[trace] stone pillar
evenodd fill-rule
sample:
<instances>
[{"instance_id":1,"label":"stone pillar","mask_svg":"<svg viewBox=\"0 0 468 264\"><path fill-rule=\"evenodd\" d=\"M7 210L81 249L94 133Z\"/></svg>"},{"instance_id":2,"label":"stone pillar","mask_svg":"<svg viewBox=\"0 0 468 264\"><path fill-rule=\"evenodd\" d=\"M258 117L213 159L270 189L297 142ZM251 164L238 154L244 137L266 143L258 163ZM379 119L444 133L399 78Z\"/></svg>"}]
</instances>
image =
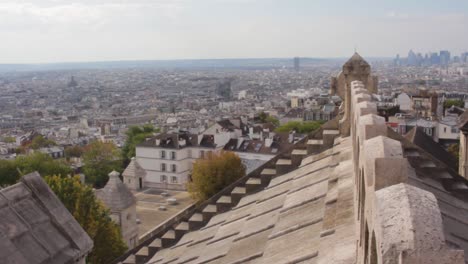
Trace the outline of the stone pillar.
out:
<instances>
[{"instance_id":1,"label":"stone pillar","mask_svg":"<svg viewBox=\"0 0 468 264\"><path fill-rule=\"evenodd\" d=\"M460 137L459 156L459 174L464 177L468 179L468 158L467 151L468 147L467 142L467 138L468 132L460 131Z\"/></svg>"}]
</instances>

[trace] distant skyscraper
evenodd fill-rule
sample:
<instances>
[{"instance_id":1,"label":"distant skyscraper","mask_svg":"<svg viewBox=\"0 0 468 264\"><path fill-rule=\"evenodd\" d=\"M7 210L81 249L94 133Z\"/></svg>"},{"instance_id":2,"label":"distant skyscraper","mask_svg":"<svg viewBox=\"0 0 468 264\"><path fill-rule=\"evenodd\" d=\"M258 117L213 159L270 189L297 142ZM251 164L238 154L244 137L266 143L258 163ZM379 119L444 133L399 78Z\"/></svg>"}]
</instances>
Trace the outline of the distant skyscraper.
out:
<instances>
[{"instance_id":1,"label":"distant skyscraper","mask_svg":"<svg viewBox=\"0 0 468 264\"><path fill-rule=\"evenodd\" d=\"M394 60L394 65L396 66L400 66L401 64L400 56L401 55L397 54L395 59Z\"/></svg>"},{"instance_id":2,"label":"distant skyscraper","mask_svg":"<svg viewBox=\"0 0 468 264\"><path fill-rule=\"evenodd\" d=\"M412 51L414 50L410 50L408 54L407 60L407 64L410 66L417 66L418 62L418 59L417 55Z\"/></svg>"},{"instance_id":3,"label":"distant skyscraper","mask_svg":"<svg viewBox=\"0 0 468 264\"><path fill-rule=\"evenodd\" d=\"M468 62L468 52L464 52L466 53L462 53L461 56L461 62L465 63Z\"/></svg>"},{"instance_id":4,"label":"distant skyscraper","mask_svg":"<svg viewBox=\"0 0 468 264\"><path fill-rule=\"evenodd\" d=\"M440 51L440 64L444 65L448 65L450 61L450 56L451 56L449 51L445 50L441 50L443 51Z\"/></svg>"},{"instance_id":5,"label":"distant skyscraper","mask_svg":"<svg viewBox=\"0 0 468 264\"><path fill-rule=\"evenodd\" d=\"M439 53L434 52L436 53L431 53L430 58L430 62L432 65L436 65L440 64L440 58L438 54Z\"/></svg>"},{"instance_id":6,"label":"distant skyscraper","mask_svg":"<svg viewBox=\"0 0 468 264\"><path fill-rule=\"evenodd\" d=\"M78 84L74 77L75 76L71 76L71 78L68 84L68 87L76 87Z\"/></svg>"},{"instance_id":7,"label":"distant skyscraper","mask_svg":"<svg viewBox=\"0 0 468 264\"><path fill-rule=\"evenodd\" d=\"M300 69L300 58L298 57L296 57L292 60L294 60L294 69L297 71L301 70Z\"/></svg>"}]
</instances>

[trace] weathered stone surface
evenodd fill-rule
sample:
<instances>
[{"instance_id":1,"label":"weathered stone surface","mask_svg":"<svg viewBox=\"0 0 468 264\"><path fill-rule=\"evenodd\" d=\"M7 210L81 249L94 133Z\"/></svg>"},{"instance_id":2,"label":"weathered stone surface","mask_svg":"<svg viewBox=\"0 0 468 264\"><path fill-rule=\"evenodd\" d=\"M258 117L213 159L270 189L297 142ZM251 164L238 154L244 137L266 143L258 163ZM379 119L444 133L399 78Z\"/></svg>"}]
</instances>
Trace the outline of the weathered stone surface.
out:
<instances>
[{"instance_id":1,"label":"weathered stone surface","mask_svg":"<svg viewBox=\"0 0 468 264\"><path fill-rule=\"evenodd\" d=\"M91 250L94 243L44 181L38 173L32 173L22 177L19 183L0 190L0 232L2 236L0 244L0 263L83 263L86 256Z\"/></svg>"}]
</instances>

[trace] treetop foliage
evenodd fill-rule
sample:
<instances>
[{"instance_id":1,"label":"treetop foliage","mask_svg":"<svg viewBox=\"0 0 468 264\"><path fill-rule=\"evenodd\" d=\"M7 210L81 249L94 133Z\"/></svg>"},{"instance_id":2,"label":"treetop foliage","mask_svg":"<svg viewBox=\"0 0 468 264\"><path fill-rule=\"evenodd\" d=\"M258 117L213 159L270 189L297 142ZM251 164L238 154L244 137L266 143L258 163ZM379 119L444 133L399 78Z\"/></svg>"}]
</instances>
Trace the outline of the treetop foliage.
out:
<instances>
[{"instance_id":1,"label":"treetop foliage","mask_svg":"<svg viewBox=\"0 0 468 264\"><path fill-rule=\"evenodd\" d=\"M87 263L108 263L123 254L128 249L121 236L119 226L112 221L109 212L97 198L94 193L91 187L86 185L81 184L79 176L71 177L48 176L44 179L50 187L94 242L93 249L87 258Z\"/></svg>"},{"instance_id":2,"label":"treetop foliage","mask_svg":"<svg viewBox=\"0 0 468 264\"><path fill-rule=\"evenodd\" d=\"M131 126L126 133L127 139L122 150L122 155L124 160L124 164L127 165L132 157L136 157L135 156L136 145L142 143L146 138L151 137L154 133L159 132L159 129L155 129L152 125L149 124L141 126Z\"/></svg>"},{"instance_id":3,"label":"treetop foliage","mask_svg":"<svg viewBox=\"0 0 468 264\"><path fill-rule=\"evenodd\" d=\"M222 152L209 154L205 159L199 159L194 163L191 182L188 182L187 186L190 193L193 198L200 201L204 201L237 180L245 176L246 170L245 166L242 163L241 159L233 152L221 151Z\"/></svg>"},{"instance_id":4,"label":"treetop foliage","mask_svg":"<svg viewBox=\"0 0 468 264\"><path fill-rule=\"evenodd\" d=\"M298 133L309 133L319 128L324 122L325 121L307 121L303 122L297 121L291 121L287 123L282 125L275 130L277 132L286 132L295 131Z\"/></svg>"},{"instance_id":5,"label":"treetop foliage","mask_svg":"<svg viewBox=\"0 0 468 264\"><path fill-rule=\"evenodd\" d=\"M464 106L464 102L462 100L456 99L448 99L444 101L444 108L450 108L451 106L455 106L463 108Z\"/></svg>"},{"instance_id":6,"label":"treetop foliage","mask_svg":"<svg viewBox=\"0 0 468 264\"><path fill-rule=\"evenodd\" d=\"M84 147L83 157L82 155L84 165L83 168L83 173L85 174L87 182L97 188L102 188L107 183L108 179L108 174L113 171L117 171L122 172L122 166L121 153L119 149L112 143L106 143L99 141L95 141Z\"/></svg>"},{"instance_id":7,"label":"treetop foliage","mask_svg":"<svg viewBox=\"0 0 468 264\"><path fill-rule=\"evenodd\" d=\"M35 150L37 149L54 146L58 144L52 140L48 139L41 135L38 135L34 137L31 142L30 147Z\"/></svg>"},{"instance_id":8,"label":"treetop foliage","mask_svg":"<svg viewBox=\"0 0 468 264\"><path fill-rule=\"evenodd\" d=\"M22 176L35 171L39 172L42 175L59 175L64 177L72 173L71 168L67 165L65 161L61 160L56 160L52 159L49 155L38 152L33 153L28 155L23 156L19 156L13 160L0 160L0 186L5 186L15 184L19 179Z\"/></svg>"}]
</instances>

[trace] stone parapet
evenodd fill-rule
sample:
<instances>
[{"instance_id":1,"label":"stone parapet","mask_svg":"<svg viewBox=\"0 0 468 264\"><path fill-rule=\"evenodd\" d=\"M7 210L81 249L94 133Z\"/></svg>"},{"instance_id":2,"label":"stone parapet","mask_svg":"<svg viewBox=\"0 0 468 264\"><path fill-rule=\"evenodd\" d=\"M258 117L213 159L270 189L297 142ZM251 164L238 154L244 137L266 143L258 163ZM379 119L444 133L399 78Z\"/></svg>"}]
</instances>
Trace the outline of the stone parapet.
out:
<instances>
[{"instance_id":1,"label":"stone parapet","mask_svg":"<svg viewBox=\"0 0 468 264\"><path fill-rule=\"evenodd\" d=\"M442 215L434 194L408 184L408 178L415 174L415 170L403 155L403 148L399 141L387 137L387 128L384 119L377 115L377 108L369 91L361 81L352 81L350 87L350 107L344 116L348 117L349 124L339 124L345 128L349 128L353 147L353 160L355 176L355 211L357 246L357 263L464 263L464 251L450 248L446 243L442 221Z\"/></svg>"}]
</instances>

